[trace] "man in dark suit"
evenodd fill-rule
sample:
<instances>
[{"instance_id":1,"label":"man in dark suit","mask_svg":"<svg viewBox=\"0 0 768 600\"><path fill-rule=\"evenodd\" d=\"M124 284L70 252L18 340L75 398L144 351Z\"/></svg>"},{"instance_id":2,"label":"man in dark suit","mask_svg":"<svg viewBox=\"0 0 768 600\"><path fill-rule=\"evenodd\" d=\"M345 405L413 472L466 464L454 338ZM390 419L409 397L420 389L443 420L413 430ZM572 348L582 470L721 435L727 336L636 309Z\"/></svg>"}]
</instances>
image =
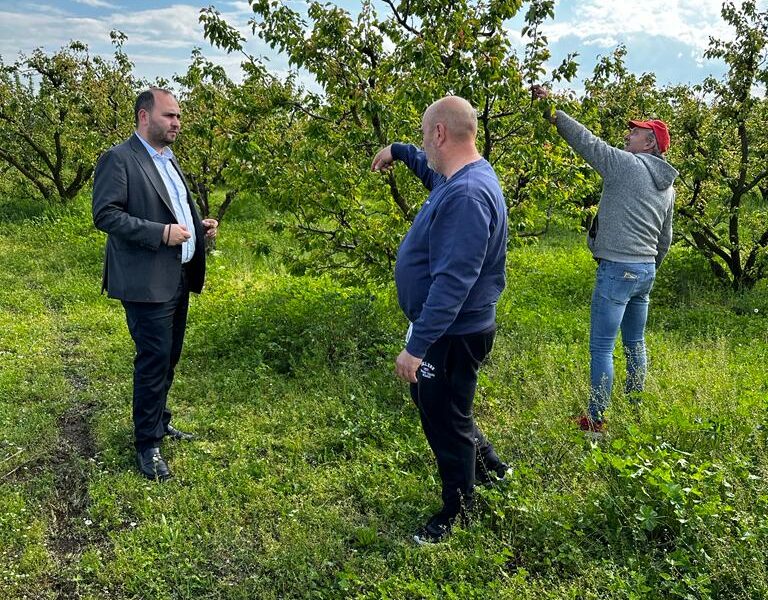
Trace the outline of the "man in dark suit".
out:
<instances>
[{"instance_id":1,"label":"man in dark suit","mask_svg":"<svg viewBox=\"0 0 768 600\"><path fill-rule=\"evenodd\" d=\"M152 88L138 95L134 109L136 131L127 141L110 149L101 156L95 169L92 210L95 226L108 234L102 290L106 289L109 297L121 300L125 310L128 327L136 347L133 384L133 416L138 467L141 474L150 479L165 480L172 475L160 453L159 444L165 435L177 439L192 439L194 435L177 430L170 424L171 414L165 403L182 349L189 303L189 292L201 293L205 274L205 239L216 236L218 224L214 219L200 220L179 164L169 148L179 134L181 116L178 102L168 90Z\"/></svg>"}]
</instances>

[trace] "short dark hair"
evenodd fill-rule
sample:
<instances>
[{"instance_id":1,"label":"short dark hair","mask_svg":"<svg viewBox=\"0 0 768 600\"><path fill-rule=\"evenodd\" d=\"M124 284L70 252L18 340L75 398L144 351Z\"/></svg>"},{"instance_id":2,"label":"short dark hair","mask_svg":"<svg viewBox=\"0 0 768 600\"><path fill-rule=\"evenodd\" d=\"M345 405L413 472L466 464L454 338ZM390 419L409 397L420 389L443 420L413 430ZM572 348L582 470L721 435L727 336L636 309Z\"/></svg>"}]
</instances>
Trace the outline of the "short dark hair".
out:
<instances>
[{"instance_id":1,"label":"short dark hair","mask_svg":"<svg viewBox=\"0 0 768 600\"><path fill-rule=\"evenodd\" d=\"M155 93L163 93L173 95L171 91L163 88L155 87L150 87L150 88L141 92L136 99L134 107L134 121L136 126L138 126L139 120L139 112L142 110L149 112L153 109L155 100Z\"/></svg>"}]
</instances>

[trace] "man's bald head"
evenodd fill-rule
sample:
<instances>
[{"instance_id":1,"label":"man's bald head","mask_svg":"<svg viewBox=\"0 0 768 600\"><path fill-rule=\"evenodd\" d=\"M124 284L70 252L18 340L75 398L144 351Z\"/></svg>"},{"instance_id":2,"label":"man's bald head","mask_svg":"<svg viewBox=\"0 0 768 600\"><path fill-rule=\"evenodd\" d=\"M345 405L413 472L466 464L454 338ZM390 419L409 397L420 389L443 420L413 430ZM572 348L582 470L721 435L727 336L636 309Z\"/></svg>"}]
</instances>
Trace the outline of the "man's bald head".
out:
<instances>
[{"instance_id":1,"label":"man's bald head","mask_svg":"<svg viewBox=\"0 0 768 600\"><path fill-rule=\"evenodd\" d=\"M445 126L448 136L458 142L474 141L477 133L478 125L476 112L469 102L459 96L447 96L435 102L427 108L423 116L424 124L429 128L433 128L437 123L441 123Z\"/></svg>"}]
</instances>

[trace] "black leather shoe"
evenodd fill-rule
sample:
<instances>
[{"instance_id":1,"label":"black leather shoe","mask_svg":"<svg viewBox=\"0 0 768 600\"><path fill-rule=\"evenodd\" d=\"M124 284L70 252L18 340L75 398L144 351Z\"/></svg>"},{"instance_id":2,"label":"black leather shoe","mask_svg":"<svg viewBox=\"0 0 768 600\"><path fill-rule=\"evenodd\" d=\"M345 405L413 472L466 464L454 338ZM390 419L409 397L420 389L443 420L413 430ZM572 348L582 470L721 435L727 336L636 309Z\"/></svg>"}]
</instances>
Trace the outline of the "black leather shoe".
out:
<instances>
[{"instance_id":1,"label":"black leather shoe","mask_svg":"<svg viewBox=\"0 0 768 600\"><path fill-rule=\"evenodd\" d=\"M167 464L160 454L160 449L156 447L151 447L137 453L137 465L140 473L145 477L151 480L164 481L168 479L172 476Z\"/></svg>"},{"instance_id":2,"label":"black leather shoe","mask_svg":"<svg viewBox=\"0 0 768 600\"><path fill-rule=\"evenodd\" d=\"M165 436L169 437L175 440L184 441L190 441L195 439L196 437L194 434L181 431L170 425L166 425Z\"/></svg>"}]
</instances>

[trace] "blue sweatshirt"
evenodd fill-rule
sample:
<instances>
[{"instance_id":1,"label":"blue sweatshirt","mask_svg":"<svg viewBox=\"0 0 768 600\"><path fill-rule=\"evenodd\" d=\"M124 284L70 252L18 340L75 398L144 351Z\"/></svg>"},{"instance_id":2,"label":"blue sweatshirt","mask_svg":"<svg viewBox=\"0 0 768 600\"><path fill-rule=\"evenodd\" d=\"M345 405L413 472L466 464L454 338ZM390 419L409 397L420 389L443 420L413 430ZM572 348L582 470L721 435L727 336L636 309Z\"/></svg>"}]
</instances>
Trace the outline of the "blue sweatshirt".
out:
<instances>
[{"instance_id":1,"label":"blue sweatshirt","mask_svg":"<svg viewBox=\"0 0 768 600\"><path fill-rule=\"evenodd\" d=\"M399 247L395 270L395 277L400 307L414 326L405 350L414 356L422 359L430 345L443 335L463 335L489 330L495 324L496 304L505 284L505 264L507 237L507 211L500 185L491 165L484 158L466 165L449 179L429 168L425 153L412 145L392 144L392 158L404 162L431 192Z\"/></svg>"}]
</instances>

